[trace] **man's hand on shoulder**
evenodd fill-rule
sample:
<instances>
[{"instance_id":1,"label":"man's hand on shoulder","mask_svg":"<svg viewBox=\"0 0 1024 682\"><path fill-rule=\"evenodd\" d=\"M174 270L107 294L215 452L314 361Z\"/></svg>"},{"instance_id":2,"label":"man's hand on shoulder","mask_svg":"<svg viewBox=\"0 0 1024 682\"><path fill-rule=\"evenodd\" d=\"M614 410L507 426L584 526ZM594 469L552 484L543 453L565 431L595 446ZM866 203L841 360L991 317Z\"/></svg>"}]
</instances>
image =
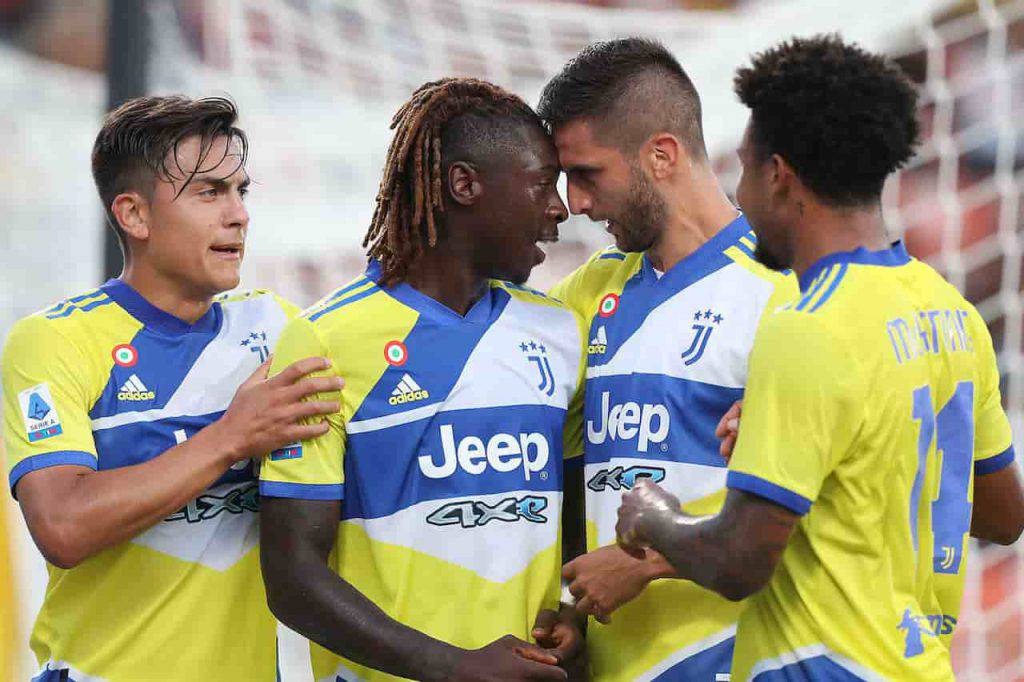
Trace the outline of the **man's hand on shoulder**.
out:
<instances>
[{"instance_id":1,"label":"man's hand on shoulder","mask_svg":"<svg viewBox=\"0 0 1024 682\"><path fill-rule=\"evenodd\" d=\"M288 444L317 437L326 433L329 428L327 421L314 419L338 412L341 406L337 400L307 400L319 394L337 392L344 386L344 381L338 376L308 376L330 369L330 361L324 358L312 357L294 362L272 378L267 378L271 360L264 363L240 386L223 417L208 428L216 432L218 445L233 462L263 456Z\"/></svg>"}]
</instances>

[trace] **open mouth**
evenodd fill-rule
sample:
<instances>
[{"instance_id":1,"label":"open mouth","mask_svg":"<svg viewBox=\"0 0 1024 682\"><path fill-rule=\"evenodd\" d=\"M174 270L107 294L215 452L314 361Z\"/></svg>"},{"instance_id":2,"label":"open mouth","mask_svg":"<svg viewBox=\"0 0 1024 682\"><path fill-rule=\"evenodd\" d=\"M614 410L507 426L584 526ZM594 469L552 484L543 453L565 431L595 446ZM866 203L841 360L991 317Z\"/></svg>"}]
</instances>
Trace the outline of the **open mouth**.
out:
<instances>
[{"instance_id":1,"label":"open mouth","mask_svg":"<svg viewBox=\"0 0 1024 682\"><path fill-rule=\"evenodd\" d=\"M538 259L537 264L541 263L546 259L546 254L540 247L541 244L548 243L555 243L559 241L559 236L557 230L555 231L542 233L537 240L534 246Z\"/></svg>"},{"instance_id":2,"label":"open mouth","mask_svg":"<svg viewBox=\"0 0 1024 682\"><path fill-rule=\"evenodd\" d=\"M213 251L223 258L234 259L242 258L243 246L240 244L230 244L226 245L218 245L210 247L212 251Z\"/></svg>"}]
</instances>

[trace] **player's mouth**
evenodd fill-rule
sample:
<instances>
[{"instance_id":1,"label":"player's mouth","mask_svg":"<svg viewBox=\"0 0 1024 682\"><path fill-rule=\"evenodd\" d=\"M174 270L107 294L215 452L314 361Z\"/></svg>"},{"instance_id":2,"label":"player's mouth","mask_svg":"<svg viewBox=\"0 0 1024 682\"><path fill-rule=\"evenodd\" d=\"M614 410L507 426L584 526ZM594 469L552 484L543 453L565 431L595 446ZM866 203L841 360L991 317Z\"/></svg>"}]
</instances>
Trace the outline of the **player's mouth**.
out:
<instances>
[{"instance_id":1,"label":"player's mouth","mask_svg":"<svg viewBox=\"0 0 1024 682\"><path fill-rule=\"evenodd\" d=\"M244 252L244 245L241 243L232 243L212 246L210 248L220 259L231 261L240 261Z\"/></svg>"},{"instance_id":2,"label":"player's mouth","mask_svg":"<svg viewBox=\"0 0 1024 682\"><path fill-rule=\"evenodd\" d=\"M535 256L535 266L543 263L546 258L546 253L540 248L539 244L544 243L556 243L559 239L559 235L557 227L556 225L552 229L543 231L534 246Z\"/></svg>"}]
</instances>

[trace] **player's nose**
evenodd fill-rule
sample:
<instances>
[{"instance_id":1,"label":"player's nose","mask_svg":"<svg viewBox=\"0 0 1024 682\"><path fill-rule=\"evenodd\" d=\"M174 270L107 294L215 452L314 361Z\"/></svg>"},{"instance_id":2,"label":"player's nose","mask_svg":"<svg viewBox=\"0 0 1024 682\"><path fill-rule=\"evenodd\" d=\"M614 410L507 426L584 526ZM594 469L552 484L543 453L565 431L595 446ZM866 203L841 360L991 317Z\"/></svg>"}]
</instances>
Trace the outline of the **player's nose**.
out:
<instances>
[{"instance_id":1,"label":"player's nose","mask_svg":"<svg viewBox=\"0 0 1024 682\"><path fill-rule=\"evenodd\" d=\"M249 223L249 216L247 208L240 195L236 195L232 194L228 200L224 210L223 221L225 226L235 228L246 228Z\"/></svg>"},{"instance_id":2,"label":"player's nose","mask_svg":"<svg viewBox=\"0 0 1024 682\"><path fill-rule=\"evenodd\" d=\"M555 192L549 203L546 211L547 217L556 222L559 223L563 222L568 219L568 211L560 196Z\"/></svg>"},{"instance_id":3,"label":"player's nose","mask_svg":"<svg viewBox=\"0 0 1024 682\"><path fill-rule=\"evenodd\" d=\"M569 182L567 185L567 194L570 212L575 215L582 214L588 214L592 209L592 201L590 195L585 191L579 188L575 183Z\"/></svg>"}]
</instances>

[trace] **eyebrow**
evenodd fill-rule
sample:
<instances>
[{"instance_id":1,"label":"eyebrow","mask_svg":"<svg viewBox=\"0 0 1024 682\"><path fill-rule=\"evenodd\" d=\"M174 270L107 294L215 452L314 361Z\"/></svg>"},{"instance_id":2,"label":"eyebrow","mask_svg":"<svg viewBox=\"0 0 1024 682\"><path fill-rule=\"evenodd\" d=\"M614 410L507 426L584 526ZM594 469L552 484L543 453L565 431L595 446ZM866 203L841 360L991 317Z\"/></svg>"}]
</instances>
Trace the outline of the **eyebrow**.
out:
<instances>
[{"instance_id":1,"label":"eyebrow","mask_svg":"<svg viewBox=\"0 0 1024 682\"><path fill-rule=\"evenodd\" d=\"M572 164L574 165L564 166L561 169L567 173L574 172L590 172L597 171L598 167L590 165L584 164Z\"/></svg>"},{"instance_id":2,"label":"eyebrow","mask_svg":"<svg viewBox=\"0 0 1024 682\"><path fill-rule=\"evenodd\" d=\"M233 183L230 182L225 178L220 177L216 178L205 176L198 176L192 180L192 184L206 184L218 190L225 190L230 188ZM251 179L247 174L244 180L238 185L239 189L246 189L251 183Z\"/></svg>"}]
</instances>

